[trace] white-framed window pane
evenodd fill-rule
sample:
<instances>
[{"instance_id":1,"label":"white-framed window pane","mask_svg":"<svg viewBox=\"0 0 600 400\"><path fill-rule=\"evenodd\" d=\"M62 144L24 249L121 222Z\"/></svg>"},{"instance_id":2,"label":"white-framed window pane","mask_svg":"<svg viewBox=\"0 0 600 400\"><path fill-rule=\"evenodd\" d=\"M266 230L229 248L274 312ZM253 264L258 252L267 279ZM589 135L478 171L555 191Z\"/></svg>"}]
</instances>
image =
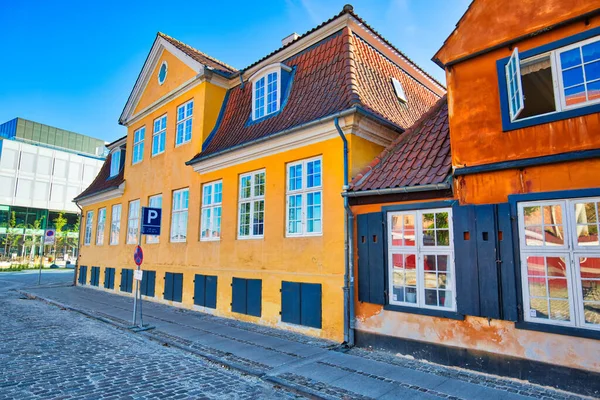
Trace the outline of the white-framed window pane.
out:
<instances>
[{"instance_id":1,"label":"white-framed window pane","mask_svg":"<svg viewBox=\"0 0 600 400\"><path fill-rule=\"evenodd\" d=\"M258 171L240 176L239 208L238 221L238 237L262 237L264 233L264 209L265 205L264 200L266 184L266 175L264 171Z\"/></svg>"},{"instance_id":2,"label":"white-framed window pane","mask_svg":"<svg viewBox=\"0 0 600 400\"><path fill-rule=\"evenodd\" d=\"M387 241L388 245L389 283L389 300L391 304L452 311L456 310L455 297L454 258L452 240L452 213L450 208L442 209L395 212L388 213L387 218L388 224Z\"/></svg>"},{"instance_id":3,"label":"white-framed window pane","mask_svg":"<svg viewBox=\"0 0 600 400\"><path fill-rule=\"evenodd\" d=\"M580 310L583 324L596 328L600 327L600 254L593 257L588 257L580 255L577 256L577 261L579 272L579 288L581 292L582 301Z\"/></svg>"},{"instance_id":4,"label":"white-framed window pane","mask_svg":"<svg viewBox=\"0 0 600 400\"><path fill-rule=\"evenodd\" d=\"M190 101L182 105L177 108L177 115L176 138L176 146L187 142L191 140L192 128L193 102L194 101Z\"/></svg>"},{"instance_id":5,"label":"white-framed window pane","mask_svg":"<svg viewBox=\"0 0 600 400\"><path fill-rule=\"evenodd\" d=\"M145 132L145 127L142 127L134 132L134 140L132 158L132 163L135 164L141 162L143 159L144 148Z\"/></svg>"},{"instance_id":6,"label":"white-framed window pane","mask_svg":"<svg viewBox=\"0 0 600 400\"><path fill-rule=\"evenodd\" d=\"M321 187L321 160L320 159L308 162L307 163L307 185L306 183L307 188L317 187Z\"/></svg>"},{"instance_id":7,"label":"white-framed window pane","mask_svg":"<svg viewBox=\"0 0 600 400\"><path fill-rule=\"evenodd\" d=\"M160 194L149 197L148 206L152 208L161 208L162 210L162 194ZM159 243L159 236L157 235L146 235L146 243L152 244L157 243Z\"/></svg>"},{"instance_id":8,"label":"white-framed window pane","mask_svg":"<svg viewBox=\"0 0 600 400\"><path fill-rule=\"evenodd\" d=\"M222 192L222 181L210 183L203 185L202 194L201 230L201 240L215 240L220 238L221 230L221 214Z\"/></svg>"},{"instance_id":9,"label":"white-framed window pane","mask_svg":"<svg viewBox=\"0 0 600 400\"><path fill-rule=\"evenodd\" d=\"M599 218L600 202L594 201L576 201L573 208L575 214L576 246L579 247L600 248L599 233Z\"/></svg>"},{"instance_id":10,"label":"white-framed window pane","mask_svg":"<svg viewBox=\"0 0 600 400\"><path fill-rule=\"evenodd\" d=\"M119 175L118 174L120 170L121 156L121 150L117 150L112 153L111 160L110 173L110 177L115 177L113 176Z\"/></svg>"},{"instance_id":11,"label":"white-framed window pane","mask_svg":"<svg viewBox=\"0 0 600 400\"><path fill-rule=\"evenodd\" d=\"M121 212L121 204L117 204L112 206L111 219L111 223L110 244L115 245L119 243L120 228Z\"/></svg>"},{"instance_id":12,"label":"white-framed window pane","mask_svg":"<svg viewBox=\"0 0 600 400\"><path fill-rule=\"evenodd\" d=\"M522 207L522 222L525 232L524 240L522 244L526 247L563 247L566 245L565 240L565 230L563 221L564 207L564 203L560 202L555 202L544 204L533 204Z\"/></svg>"},{"instance_id":13,"label":"white-framed window pane","mask_svg":"<svg viewBox=\"0 0 600 400\"><path fill-rule=\"evenodd\" d=\"M173 192L172 216L171 221L171 234L170 236L171 242L185 242L187 238L188 209L189 201L189 189L181 189Z\"/></svg>"},{"instance_id":14,"label":"white-framed window pane","mask_svg":"<svg viewBox=\"0 0 600 400\"><path fill-rule=\"evenodd\" d=\"M140 216L140 200L129 201L128 219L127 242L129 244L134 244L138 243L139 228Z\"/></svg>"},{"instance_id":15,"label":"white-framed window pane","mask_svg":"<svg viewBox=\"0 0 600 400\"><path fill-rule=\"evenodd\" d=\"M90 245L91 243L93 224L93 211L88 211L86 215L85 235L84 236L84 245Z\"/></svg>"},{"instance_id":16,"label":"white-framed window pane","mask_svg":"<svg viewBox=\"0 0 600 400\"><path fill-rule=\"evenodd\" d=\"M103 245L104 241L105 220L106 218L106 208L101 208L98 212L97 232L96 233L96 244L99 245Z\"/></svg>"},{"instance_id":17,"label":"white-framed window pane","mask_svg":"<svg viewBox=\"0 0 600 400\"><path fill-rule=\"evenodd\" d=\"M254 87L254 111L255 119L262 118L265 114L265 78L263 77L255 82Z\"/></svg>"},{"instance_id":18,"label":"white-framed window pane","mask_svg":"<svg viewBox=\"0 0 600 400\"><path fill-rule=\"evenodd\" d=\"M291 236L314 235L322 234L322 193L321 189L322 183L321 158L318 157L288 164L287 167L287 235Z\"/></svg>"},{"instance_id":19,"label":"white-framed window pane","mask_svg":"<svg viewBox=\"0 0 600 400\"><path fill-rule=\"evenodd\" d=\"M152 154L153 156L164 152L165 148L166 134L167 116L165 115L154 121L153 127L152 150Z\"/></svg>"},{"instance_id":20,"label":"white-framed window pane","mask_svg":"<svg viewBox=\"0 0 600 400\"><path fill-rule=\"evenodd\" d=\"M276 71L267 75L267 110L266 114L270 114L276 112L278 109L278 75Z\"/></svg>"},{"instance_id":21,"label":"white-framed window pane","mask_svg":"<svg viewBox=\"0 0 600 400\"><path fill-rule=\"evenodd\" d=\"M302 194L288 196L288 233L302 233Z\"/></svg>"},{"instance_id":22,"label":"white-framed window pane","mask_svg":"<svg viewBox=\"0 0 600 400\"><path fill-rule=\"evenodd\" d=\"M322 229L321 224L321 217L322 213L321 202L321 194L322 193L319 191L308 193L306 194L307 202L306 215L307 233L314 233L321 232Z\"/></svg>"}]
</instances>

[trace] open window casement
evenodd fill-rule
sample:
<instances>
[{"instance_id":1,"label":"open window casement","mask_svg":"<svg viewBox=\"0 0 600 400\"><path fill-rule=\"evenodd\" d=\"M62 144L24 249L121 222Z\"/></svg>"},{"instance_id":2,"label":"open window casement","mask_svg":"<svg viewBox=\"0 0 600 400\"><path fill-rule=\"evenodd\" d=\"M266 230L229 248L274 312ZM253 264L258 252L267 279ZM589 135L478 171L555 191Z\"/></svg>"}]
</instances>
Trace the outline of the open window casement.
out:
<instances>
[{"instance_id":1,"label":"open window casement","mask_svg":"<svg viewBox=\"0 0 600 400\"><path fill-rule=\"evenodd\" d=\"M520 62L518 48L515 48L505 68L506 76L508 100L509 102L509 108L511 121L514 121L519 115L524 108L524 102L521 77Z\"/></svg>"}]
</instances>

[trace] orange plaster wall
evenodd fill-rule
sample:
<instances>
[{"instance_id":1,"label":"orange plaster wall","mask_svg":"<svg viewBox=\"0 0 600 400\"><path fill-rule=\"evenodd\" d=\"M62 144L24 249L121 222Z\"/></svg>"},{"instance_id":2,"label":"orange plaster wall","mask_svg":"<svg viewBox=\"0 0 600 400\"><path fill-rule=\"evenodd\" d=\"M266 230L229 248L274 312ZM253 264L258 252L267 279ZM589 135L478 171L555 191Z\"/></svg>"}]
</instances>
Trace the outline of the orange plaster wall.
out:
<instances>
[{"instance_id":1,"label":"orange plaster wall","mask_svg":"<svg viewBox=\"0 0 600 400\"><path fill-rule=\"evenodd\" d=\"M449 91L449 105L452 155L454 167L470 166L595 148L600 148L600 114L596 113L506 132L502 131L499 91L496 67L497 60L510 56L511 50L506 47L453 66L447 73L447 79ZM590 24L576 23L535 37L519 43L518 47L520 52L600 26L600 16L590 20Z\"/></svg>"},{"instance_id":2,"label":"orange plaster wall","mask_svg":"<svg viewBox=\"0 0 600 400\"><path fill-rule=\"evenodd\" d=\"M457 27L447 39L442 47L434 57L441 61L445 64L493 46L539 30L557 23L600 8L600 0L528 0L510 1L510 8L505 1L493 0L475 0L457 25Z\"/></svg>"},{"instance_id":3,"label":"orange plaster wall","mask_svg":"<svg viewBox=\"0 0 600 400\"><path fill-rule=\"evenodd\" d=\"M154 69L147 85L141 96L134 112L136 114L147 107L151 104L178 87L195 76L196 72L186 64L168 51L164 49ZM167 73L167 77L165 81L161 86L158 82L158 73L163 61L166 61L168 66Z\"/></svg>"}]
</instances>

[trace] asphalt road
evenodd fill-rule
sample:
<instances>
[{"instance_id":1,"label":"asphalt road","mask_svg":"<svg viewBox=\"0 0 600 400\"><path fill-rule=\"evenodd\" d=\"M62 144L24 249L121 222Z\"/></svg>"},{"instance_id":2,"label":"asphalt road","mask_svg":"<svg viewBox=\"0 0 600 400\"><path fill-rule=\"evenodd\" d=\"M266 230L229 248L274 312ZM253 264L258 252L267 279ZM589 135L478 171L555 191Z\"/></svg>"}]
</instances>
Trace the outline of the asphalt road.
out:
<instances>
[{"instance_id":1,"label":"asphalt road","mask_svg":"<svg viewBox=\"0 0 600 400\"><path fill-rule=\"evenodd\" d=\"M42 302L28 299L15 290L37 285L38 272L0 272L0 399L144 399L148 398L199 399L266 399L295 398L291 394L272 387L258 380L221 367L176 349L162 346L145 338ZM42 285L69 285L73 278L73 270L63 271L42 271Z\"/></svg>"}]
</instances>

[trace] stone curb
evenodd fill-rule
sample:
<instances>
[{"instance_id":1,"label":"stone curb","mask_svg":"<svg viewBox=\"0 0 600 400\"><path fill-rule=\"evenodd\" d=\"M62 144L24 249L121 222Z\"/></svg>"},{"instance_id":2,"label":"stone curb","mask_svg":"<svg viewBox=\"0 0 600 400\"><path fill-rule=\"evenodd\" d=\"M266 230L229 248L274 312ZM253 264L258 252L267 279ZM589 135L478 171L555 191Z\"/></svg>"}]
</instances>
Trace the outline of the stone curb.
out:
<instances>
[{"instance_id":1,"label":"stone curb","mask_svg":"<svg viewBox=\"0 0 600 400\"><path fill-rule=\"evenodd\" d=\"M22 290L17 290L17 292L32 299L39 300L46 303L63 309L81 314L89 318L108 324L132 334L137 334L155 342L165 344L169 346L192 354L205 359L211 362L237 371L244 374L256 377L267 383L280 386L285 389L292 392L314 400L334 400L335 398L330 396L326 396L316 391L301 386L283 379L277 378L272 376L268 376L263 372L234 362L228 361L207 353L181 345L168 339L161 337L157 337L146 331L137 333L130 330L126 325L120 324L115 321L95 315L85 310L66 305L57 301L47 298Z\"/></svg>"}]
</instances>

